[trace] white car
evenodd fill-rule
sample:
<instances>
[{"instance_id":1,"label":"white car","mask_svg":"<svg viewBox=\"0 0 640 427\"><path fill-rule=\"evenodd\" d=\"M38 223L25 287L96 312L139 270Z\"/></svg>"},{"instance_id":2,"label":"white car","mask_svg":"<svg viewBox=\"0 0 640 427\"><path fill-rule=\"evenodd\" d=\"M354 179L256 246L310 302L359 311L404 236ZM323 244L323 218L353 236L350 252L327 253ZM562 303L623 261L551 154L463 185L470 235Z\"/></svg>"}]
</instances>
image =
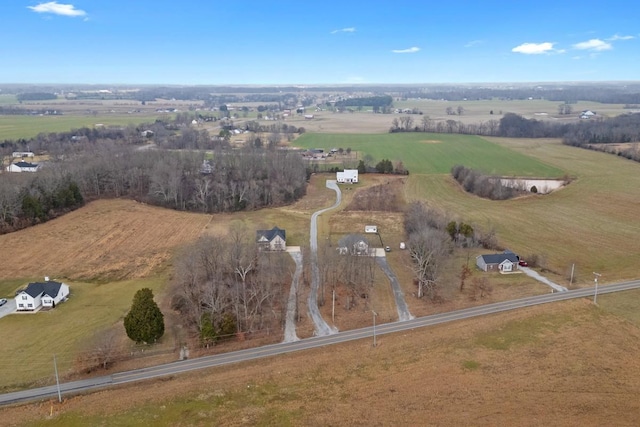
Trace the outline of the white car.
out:
<instances>
[{"instance_id":1,"label":"white car","mask_svg":"<svg viewBox=\"0 0 640 427\"><path fill-rule=\"evenodd\" d=\"M6 304L7 303L7 299L3 298L1 298L0 301L0 306L2 306Z\"/></svg>"}]
</instances>

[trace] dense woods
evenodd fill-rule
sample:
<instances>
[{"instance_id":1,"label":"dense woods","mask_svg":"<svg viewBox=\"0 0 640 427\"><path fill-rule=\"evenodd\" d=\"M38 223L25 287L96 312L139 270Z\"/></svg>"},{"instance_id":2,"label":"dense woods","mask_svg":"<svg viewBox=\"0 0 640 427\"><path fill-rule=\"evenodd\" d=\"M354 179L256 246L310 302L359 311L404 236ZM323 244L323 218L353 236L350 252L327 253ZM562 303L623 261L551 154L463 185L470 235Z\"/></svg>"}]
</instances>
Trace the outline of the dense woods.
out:
<instances>
[{"instance_id":1,"label":"dense woods","mask_svg":"<svg viewBox=\"0 0 640 427\"><path fill-rule=\"evenodd\" d=\"M128 197L148 203L180 210L190 210L209 213L235 211L287 204L305 195L307 175L306 167L300 156L291 152L261 149L262 145L252 144L251 148L243 150L231 150L225 136L211 137L207 131L188 126L194 115L179 112L172 120L162 120L137 126L82 128L60 133L42 133L33 138L1 142L0 147L0 161L14 151L33 151L50 157L37 174L4 174L0 182L0 232L8 232L50 219L82 205L84 201L108 197ZM272 131L279 140L281 130L287 132L300 132L298 128L282 124L253 130L258 131ZM145 144L149 138L152 134L156 149Z\"/></svg>"},{"instance_id":2,"label":"dense woods","mask_svg":"<svg viewBox=\"0 0 640 427\"><path fill-rule=\"evenodd\" d=\"M0 230L10 231L51 218L67 210L80 206L83 201L108 197L128 197L148 203L179 210L190 210L209 213L235 211L287 204L305 195L307 174L303 160L295 153L256 150L215 152L213 159L205 160L205 153L192 151L174 152L151 150L143 151L104 142L67 160L53 161L37 174L6 174L0 182Z\"/></svg>"}]
</instances>

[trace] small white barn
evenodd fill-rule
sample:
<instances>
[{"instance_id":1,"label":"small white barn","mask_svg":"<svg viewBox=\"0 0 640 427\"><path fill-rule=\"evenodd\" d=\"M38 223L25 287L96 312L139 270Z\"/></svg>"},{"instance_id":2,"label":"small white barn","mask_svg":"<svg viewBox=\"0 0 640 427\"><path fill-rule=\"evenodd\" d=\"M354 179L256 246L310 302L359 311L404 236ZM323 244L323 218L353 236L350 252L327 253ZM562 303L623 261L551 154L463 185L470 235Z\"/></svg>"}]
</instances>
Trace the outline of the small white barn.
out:
<instances>
[{"instance_id":1,"label":"small white barn","mask_svg":"<svg viewBox=\"0 0 640 427\"><path fill-rule=\"evenodd\" d=\"M377 233L377 226L375 225L365 225L365 233Z\"/></svg>"},{"instance_id":2,"label":"small white barn","mask_svg":"<svg viewBox=\"0 0 640 427\"><path fill-rule=\"evenodd\" d=\"M354 183L358 183L358 170L356 169L346 169L342 172L337 172L336 177L337 182L340 183L347 183L349 184Z\"/></svg>"},{"instance_id":3,"label":"small white barn","mask_svg":"<svg viewBox=\"0 0 640 427\"><path fill-rule=\"evenodd\" d=\"M26 158L31 158L35 157L35 154L32 152L28 151L26 152L13 152L12 155L13 158L23 158L28 157Z\"/></svg>"},{"instance_id":4,"label":"small white barn","mask_svg":"<svg viewBox=\"0 0 640 427\"><path fill-rule=\"evenodd\" d=\"M51 281L46 277L44 282L29 283L27 287L18 293L15 298L18 311L32 311L37 310L40 306L50 308L54 308L59 303L65 300L69 295L69 285L55 281Z\"/></svg>"}]
</instances>

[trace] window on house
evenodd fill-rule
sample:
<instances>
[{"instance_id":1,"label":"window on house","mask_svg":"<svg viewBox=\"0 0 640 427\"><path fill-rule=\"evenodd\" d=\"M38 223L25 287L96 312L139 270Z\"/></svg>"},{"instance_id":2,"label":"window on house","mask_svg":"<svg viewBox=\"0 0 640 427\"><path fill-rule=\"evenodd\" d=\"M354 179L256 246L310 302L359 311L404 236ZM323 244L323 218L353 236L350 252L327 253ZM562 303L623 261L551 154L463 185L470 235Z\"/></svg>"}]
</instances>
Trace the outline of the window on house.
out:
<instances>
[{"instance_id":1,"label":"window on house","mask_svg":"<svg viewBox=\"0 0 640 427\"><path fill-rule=\"evenodd\" d=\"M19 304L20 309L21 308L24 308L24 304Z\"/></svg>"},{"instance_id":2,"label":"window on house","mask_svg":"<svg viewBox=\"0 0 640 427\"><path fill-rule=\"evenodd\" d=\"M27 300L27 296L26 295L22 295L22 300Z\"/></svg>"},{"instance_id":3,"label":"window on house","mask_svg":"<svg viewBox=\"0 0 640 427\"><path fill-rule=\"evenodd\" d=\"M29 303L28 306L30 308L34 307L33 306L33 304Z\"/></svg>"}]
</instances>

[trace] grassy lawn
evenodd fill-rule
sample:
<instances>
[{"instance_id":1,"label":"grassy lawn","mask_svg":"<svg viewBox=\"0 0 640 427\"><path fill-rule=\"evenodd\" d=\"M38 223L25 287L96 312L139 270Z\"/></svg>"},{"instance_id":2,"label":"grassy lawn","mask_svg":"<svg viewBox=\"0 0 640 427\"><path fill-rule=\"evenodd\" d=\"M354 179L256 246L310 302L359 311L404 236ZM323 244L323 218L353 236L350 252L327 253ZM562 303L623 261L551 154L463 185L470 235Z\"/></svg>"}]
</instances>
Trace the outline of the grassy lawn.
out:
<instances>
[{"instance_id":1,"label":"grassy lawn","mask_svg":"<svg viewBox=\"0 0 640 427\"><path fill-rule=\"evenodd\" d=\"M3 386L34 383L36 381L51 383L53 376L53 354L57 359L59 372L62 377L72 368L77 355L86 349L87 340L92 338L96 332L116 325L124 318L130 307L134 293L140 288L148 287L153 290L157 301L167 280L163 275L149 278L103 284L72 282L68 282L71 294L68 301L47 312L11 314L0 319L0 328L3 337L0 373ZM170 334L166 333L162 341L171 341Z\"/></svg>"},{"instance_id":2,"label":"grassy lawn","mask_svg":"<svg viewBox=\"0 0 640 427\"><path fill-rule=\"evenodd\" d=\"M374 164L383 159L402 161L411 174L448 174L452 166L459 164L480 170L486 173L508 176L553 177L563 176L563 169L514 151L476 136L443 134L415 133L381 134L316 134L306 133L296 140L296 145L305 148L322 148L327 151L333 148L349 148L360 153L361 158L367 154L374 158ZM340 154L335 159L340 160Z\"/></svg>"}]
</instances>

